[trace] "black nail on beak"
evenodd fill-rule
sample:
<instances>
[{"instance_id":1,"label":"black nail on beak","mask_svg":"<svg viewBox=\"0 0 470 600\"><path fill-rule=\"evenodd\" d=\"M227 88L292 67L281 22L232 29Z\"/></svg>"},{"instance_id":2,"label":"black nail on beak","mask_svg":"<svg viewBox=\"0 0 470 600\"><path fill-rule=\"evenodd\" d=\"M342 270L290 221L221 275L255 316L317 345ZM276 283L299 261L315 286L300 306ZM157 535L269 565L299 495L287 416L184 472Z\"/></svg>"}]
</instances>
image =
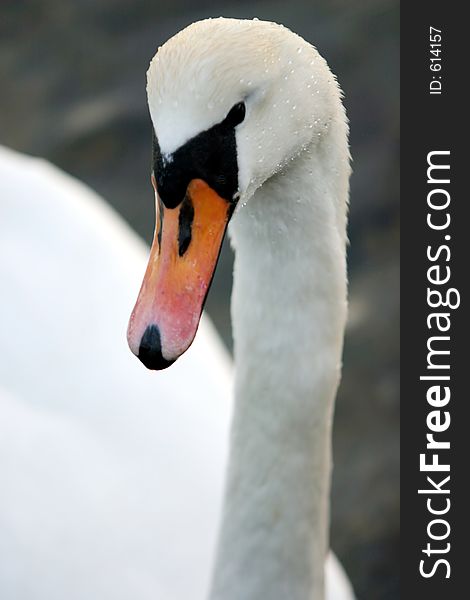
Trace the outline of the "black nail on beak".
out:
<instances>
[{"instance_id":1,"label":"black nail on beak","mask_svg":"<svg viewBox=\"0 0 470 600\"><path fill-rule=\"evenodd\" d=\"M174 360L167 361L162 354L160 331L157 325L149 325L145 331L140 344L138 357L147 368L151 370L163 370L173 364Z\"/></svg>"}]
</instances>

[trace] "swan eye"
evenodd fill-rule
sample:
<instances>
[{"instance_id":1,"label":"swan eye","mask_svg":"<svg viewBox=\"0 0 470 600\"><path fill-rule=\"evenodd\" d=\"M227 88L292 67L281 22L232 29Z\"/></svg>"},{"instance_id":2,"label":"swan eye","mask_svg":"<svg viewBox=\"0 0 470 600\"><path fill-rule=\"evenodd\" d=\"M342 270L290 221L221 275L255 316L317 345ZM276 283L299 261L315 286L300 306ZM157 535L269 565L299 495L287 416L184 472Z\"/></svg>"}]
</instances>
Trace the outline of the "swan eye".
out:
<instances>
[{"instance_id":1,"label":"swan eye","mask_svg":"<svg viewBox=\"0 0 470 600\"><path fill-rule=\"evenodd\" d=\"M229 112L225 118L224 122L231 127L234 127L239 124L244 120L246 111L245 102L240 102L235 104Z\"/></svg>"}]
</instances>

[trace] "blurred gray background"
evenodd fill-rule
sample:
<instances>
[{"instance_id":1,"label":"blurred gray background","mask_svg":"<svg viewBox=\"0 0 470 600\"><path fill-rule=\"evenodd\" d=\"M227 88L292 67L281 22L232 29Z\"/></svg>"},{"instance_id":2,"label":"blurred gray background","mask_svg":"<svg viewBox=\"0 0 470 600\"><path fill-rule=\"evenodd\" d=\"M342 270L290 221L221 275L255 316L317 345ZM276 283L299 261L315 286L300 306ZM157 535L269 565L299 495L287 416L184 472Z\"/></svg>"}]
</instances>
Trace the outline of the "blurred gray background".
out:
<instances>
[{"instance_id":1,"label":"blurred gray background","mask_svg":"<svg viewBox=\"0 0 470 600\"><path fill-rule=\"evenodd\" d=\"M255 17L281 22L318 47L338 77L345 94L345 102L351 125L353 168L349 235L350 315L344 353L344 372L336 408L334 445L335 465L332 500L332 545L352 579L359 600L396 600L399 596L399 396L399 303L399 194L399 9L397 0L261 0L236 2L201 0L196 4L185 0L67 0L17 1L2 0L0 7L0 143L28 153L43 156L84 181L104 196L149 243L153 232L153 196L149 182L151 131L145 96L145 71L158 46L190 22L209 16ZM231 287L232 254L226 242L206 306L228 347L232 348L229 306Z\"/></svg>"}]
</instances>

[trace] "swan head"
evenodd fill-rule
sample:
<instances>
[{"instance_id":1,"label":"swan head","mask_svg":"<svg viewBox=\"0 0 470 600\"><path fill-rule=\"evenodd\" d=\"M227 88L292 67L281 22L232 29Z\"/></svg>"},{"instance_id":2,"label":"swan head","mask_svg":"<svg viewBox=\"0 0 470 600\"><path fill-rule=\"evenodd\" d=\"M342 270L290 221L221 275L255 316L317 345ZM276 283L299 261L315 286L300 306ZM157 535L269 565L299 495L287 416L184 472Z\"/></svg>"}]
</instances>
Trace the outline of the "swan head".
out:
<instances>
[{"instance_id":1,"label":"swan head","mask_svg":"<svg viewBox=\"0 0 470 600\"><path fill-rule=\"evenodd\" d=\"M157 207L157 224L148 267L128 328L128 345L148 368L159 370L172 364L190 345L194 338L227 225L234 210L248 202L260 186L308 148L321 143L331 122L342 110L338 86L326 63L313 46L281 25L264 21L217 18L194 23L173 37L160 48L151 62L147 75L147 94L153 129L153 168L152 177Z\"/></svg>"}]
</instances>

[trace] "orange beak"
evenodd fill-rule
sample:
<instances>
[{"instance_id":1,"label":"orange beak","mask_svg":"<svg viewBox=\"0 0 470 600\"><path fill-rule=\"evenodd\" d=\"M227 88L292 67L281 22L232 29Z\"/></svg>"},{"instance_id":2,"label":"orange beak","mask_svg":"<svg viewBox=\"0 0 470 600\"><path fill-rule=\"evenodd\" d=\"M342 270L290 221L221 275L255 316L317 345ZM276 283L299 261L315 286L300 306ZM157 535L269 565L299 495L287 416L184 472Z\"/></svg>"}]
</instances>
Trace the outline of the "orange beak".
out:
<instances>
[{"instance_id":1,"label":"orange beak","mask_svg":"<svg viewBox=\"0 0 470 600\"><path fill-rule=\"evenodd\" d=\"M155 232L148 264L138 298L130 318L127 336L130 349L148 368L158 370L168 367L190 346L195 336L208 290L210 286L233 205L222 198L201 179L190 180L183 202L175 208L166 208L159 198L154 176L152 180L155 191L157 218Z\"/></svg>"}]
</instances>

